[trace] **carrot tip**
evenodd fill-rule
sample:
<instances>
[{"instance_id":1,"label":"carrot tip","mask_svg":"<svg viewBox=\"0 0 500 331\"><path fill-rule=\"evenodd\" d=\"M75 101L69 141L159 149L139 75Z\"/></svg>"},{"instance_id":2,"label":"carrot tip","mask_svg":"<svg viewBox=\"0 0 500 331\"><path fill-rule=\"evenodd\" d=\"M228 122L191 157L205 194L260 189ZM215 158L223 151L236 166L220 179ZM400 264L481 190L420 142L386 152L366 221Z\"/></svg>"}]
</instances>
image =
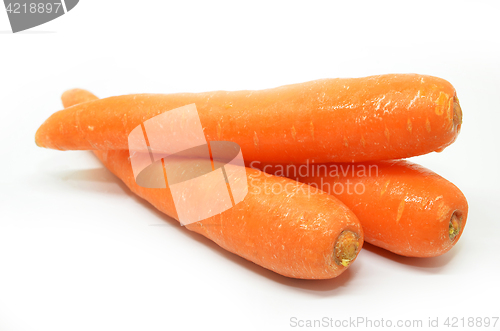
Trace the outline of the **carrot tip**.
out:
<instances>
[{"instance_id":1,"label":"carrot tip","mask_svg":"<svg viewBox=\"0 0 500 331\"><path fill-rule=\"evenodd\" d=\"M463 116L461 108L457 96L454 96L453 105L453 120L454 124L456 127L458 132L459 132L461 127L462 121L462 116Z\"/></svg>"},{"instance_id":2,"label":"carrot tip","mask_svg":"<svg viewBox=\"0 0 500 331\"><path fill-rule=\"evenodd\" d=\"M38 147L45 147L41 145L38 140L36 136L35 137L35 142Z\"/></svg>"},{"instance_id":3,"label":"carrot tip","mask_svg":"<svg viewBox=\"0 0 500 331\"><path fill-rule=\"evenodd\" d=\"M457 236L460 232L460 230L461 226L460 226L462 218L457 216L457 212L454 212L450 220L449 225L449 239L453 241Z\"/></svg>"},{"instance_id":4,"label":"carrot tip","mask_svg":"<svg viewBox=\"0 0 500 331\"><path fill-rule=\"evenodd\" d=\"M339 236L336 242L335 247L334 254L335 262L339 265L346 267L348 267L352 261L356 258L359 248L359 236L355 233L351 231L343 231Z\"/></svg>"}]
</instances>

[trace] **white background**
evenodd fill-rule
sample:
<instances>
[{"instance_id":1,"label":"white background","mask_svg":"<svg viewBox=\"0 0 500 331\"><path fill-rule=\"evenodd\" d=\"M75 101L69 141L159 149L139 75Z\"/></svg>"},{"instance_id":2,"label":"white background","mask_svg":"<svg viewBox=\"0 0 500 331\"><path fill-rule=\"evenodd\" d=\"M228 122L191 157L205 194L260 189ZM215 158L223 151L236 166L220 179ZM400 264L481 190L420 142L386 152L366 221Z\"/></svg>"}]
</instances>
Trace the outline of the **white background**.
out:
<instances>
[{"instance_id":1,"label":"white background","mask_svg":"<svg viewBox=\"0 0 500 331\"><path fill-rule=\"evenodd\" d=\"M381 320L418 319L439 318L441 326L446 317L475 317L500 316L500 289L499 154L500 88L499 3L482 1L466 2L361 2L346 4L339 2L214 2L82 0L73 10L58 19L22 33L11 34L6 11L0 7L0 218L0 330L290 330L290 317L305 319L364 317ZM324 281L307 281L284 278L223 250L210 241L181 227L132 194L88 152L61 152L38 148L33 141L36 129L52 113L61 109L60 94L71 87L83 87L102 97L131 93L258 89L328 77L357 77L387 73L423 73L445 78L455 86L464 112L464 122L459 139L442 153L434 153L413 159L455 183L467 196L470 209L466 229L459 243L445 256L427 259L402 258L367 244L355 263L339 278Z\"/></svg>"}]
</instances>

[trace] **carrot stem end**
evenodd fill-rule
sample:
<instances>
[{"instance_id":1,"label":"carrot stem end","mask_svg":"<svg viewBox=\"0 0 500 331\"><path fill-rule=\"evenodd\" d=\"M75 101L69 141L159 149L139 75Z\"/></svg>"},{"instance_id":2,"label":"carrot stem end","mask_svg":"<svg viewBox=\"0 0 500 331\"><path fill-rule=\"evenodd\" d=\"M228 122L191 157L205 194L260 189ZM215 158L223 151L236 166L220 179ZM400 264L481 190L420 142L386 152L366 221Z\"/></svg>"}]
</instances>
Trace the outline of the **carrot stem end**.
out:
<instances>
[{"instance_id":1,"label":"carrot stem end","mask_svg":"<svg viewBox=\"0 0 500 331\"><path fill-rule=\"evenodd\" d=\"M460 228L461 228L460 224L461 218L458 217L456 211L452 216L449 223L449 237L452 242L457 236L460 232Z\"/></svg>"},{"instance_id":2,"label":"carrot stem end","mask_svg":"<svg viewBox=\"0 0 500 331\"><path fill-rule=\"evenodd\" d=\"M462 118L463 116L461 108L457 96L454 96L453 101L453 119L454 125L456 128L459 133L462 123Z\"/></svg>"},{"instance_id":3,"label":"carrot stem end","mask_svg":"<svg viewBox=\"0 0 500 331\"><path fill-rule=\"evenodd\" d=\"M356 258L359 248L359 236L355 233L351 231L343 231L339 236L336 242L334 252L334 258L336 263L345 267L348 267L352 261Z\"/></svg>"}]
</instances>

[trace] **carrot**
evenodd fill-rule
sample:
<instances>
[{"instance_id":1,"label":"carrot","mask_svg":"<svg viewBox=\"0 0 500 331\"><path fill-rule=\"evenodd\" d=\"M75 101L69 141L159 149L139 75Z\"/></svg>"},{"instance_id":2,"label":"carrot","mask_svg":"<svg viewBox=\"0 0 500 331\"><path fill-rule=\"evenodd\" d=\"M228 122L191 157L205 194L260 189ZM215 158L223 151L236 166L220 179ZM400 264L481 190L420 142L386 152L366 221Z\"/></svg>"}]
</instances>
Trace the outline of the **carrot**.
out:
<instances>
[{"instance_id":1,"label":"carrot","mask_svg":"<svg viewBox=\"0 0 500 331\"><path fill-rule=\"evenodd\" d=\"M79 104L55 113L43 123L36 133L36 143L42 147L64 150L92 149L107 150L128 149L128 134L144 121L169 110L190 104L196 105L207 141L226 140L238 143L246 160L257 160L270 163L343 162L378 160L410 157L444 149L456 139L461 127L462 114L455 91L451 84L441 78L412 74L394 74L351 79L325 79L264 90L254 91L160 94L145 94L118 96Z\"/></svg>"},{"instance_id":2,"label":"carrot","mask_svg":"<svg viewBox=\"0 0 500 331\"><path fill-rule=\"evenodd\" d=\"M252 165L273 174L288 176L327 192L337 197L356 214L362 225L366 242L370 243L401 255L415 257L428 257L441 255L449 250L456 244L462 233L467 219L468 205L465 197L455 185L433 172L419 165L405 161L384 161L373 163L347 164L315 164L301 169L276 165L263 165L256 162Z\"/></svg>"},{"instance_id":3,"label":"carrot","mask_svg":"<svg viewBox=\"0 0 500 331\"><path fill-rule=\"evenodd\" d=\"M355 215L337 199L325 193L311 196L301 190L300 184L289 179L276 177L266 177L254 169L246 169L249 183L249 191L244 200L222 213L195 223L186 224L186 228L203 235L227 250L255 263L282 275L295 278L310 279L323 279L337 277L355 259L362 245L363 239L362 230ZM97 151L96 154L108 169L118 177L136 194L148 201L158 209L173 218L178 218L170 189L154 189L141 187L136 184L128 157L128 151ZM276 195L271 191L272 186L288 189Z\"/></svg>"},{"instance_id":4,"label":"carrot","mask_svg":"<svg viewBox=\"0 0 500 331\"><path fill-rule=\"evenodd\" d=\"M98 97L86 90L77 88L75 89L67 90L62 94L61 98L64 108L66 108L82 103L90 101L98 100Z\"/></svg>"},{"instance_id":5,"label":"carrot","mask_svg":"<svg viewBox=\"0 0 500 331\"><path fill-rule=\"evenodd\" d=\"M308 186L289 179L272 176L264 176L259 170L246 168L246 174L249 185L249 192L242 201L226 211L198 222L187 224L185 228L203 235L212 240L225 249L266 268L285 276L306 279L323 279L337 277L354 261L363 244L363 232L355 215L336 198L325 193L311 196L303 189ZM134 193L148 201L162 212L174 218L178 218L170 188L154 189L138 186L134 177L129 158L129 152L125 150L117 151L94 151L105 166L125 183ZM95 98L91 93L72 90L63 95L63 104L69 106L78 102L86 102ZM182 160L180 166L184 169L194 168L201 160ZM271 192L277 188L286 188L286 192ZM206 191L210 192L213 183L207 183Z\"/></svg>"}]
</instances>

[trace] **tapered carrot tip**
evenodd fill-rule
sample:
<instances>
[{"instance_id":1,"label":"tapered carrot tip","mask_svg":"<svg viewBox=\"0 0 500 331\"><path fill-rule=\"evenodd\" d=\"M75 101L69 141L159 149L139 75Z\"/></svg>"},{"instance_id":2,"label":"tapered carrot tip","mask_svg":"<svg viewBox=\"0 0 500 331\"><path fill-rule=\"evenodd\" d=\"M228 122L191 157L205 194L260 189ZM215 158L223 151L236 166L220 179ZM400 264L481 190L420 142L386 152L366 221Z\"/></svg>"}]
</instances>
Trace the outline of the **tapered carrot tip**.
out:
<instances>
[{"instance_id":1,"label":"tapered carrot tip","mask_svg":"<svg viewBox=\"0 0 500 331\"><path fill-rule=\"evenodd\" d=\"M453 105L453 120L454 124L457 128L457 131L460 131L461 126L462 122L462 111L457 96L454 96Z\"/></svg>"},{"instance_id":2,"label":"tapered carrot tip","mask_svg":"<svg viewBox=\"0 0 500 331\"><path fill-rule=\"evenodd\" d=\"M457 236L460 232L461 228L461 223L462 217L458 217L456 211L452 216L449 223L449 237L452 242Z\"/></svg>"},{"instance_id":3,"label":"tapered carrot tip","mask_svg":"<svg viewBox=\"0 0 500 331\"><path fill-rule=\"evenodd\" d=\"M348 267L352 261L356 258L359 248L359 236L355 233L351 231L343 231L339 236L335 245L335 249L334 253L335 257L335 262L339 265L346 267Z\"/></svg>"}]
</instances>

